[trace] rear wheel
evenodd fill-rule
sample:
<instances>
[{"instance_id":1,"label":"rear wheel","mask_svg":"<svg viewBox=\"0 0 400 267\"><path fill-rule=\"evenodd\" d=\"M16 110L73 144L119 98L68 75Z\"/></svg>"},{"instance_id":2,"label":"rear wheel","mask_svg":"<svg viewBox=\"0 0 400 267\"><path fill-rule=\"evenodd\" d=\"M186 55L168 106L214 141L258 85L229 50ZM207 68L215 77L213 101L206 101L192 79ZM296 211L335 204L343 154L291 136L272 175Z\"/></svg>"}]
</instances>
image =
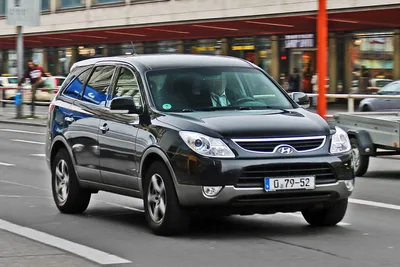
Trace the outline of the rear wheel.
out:
<instances>
[{"instance_id":1,"label":"rear wheel","mask_svg":"<svg viewBox=\"0 0 400 267\"><path fill-rule=\"evenodd\" d=\"M339 223L344 217L347 211L348 199L341 199L322 209L315 210L309 211L302 211L303 216L308 223L313 226L333 226Z\"/></svg>"},{"instance_id":2,"label":"rear wheel","mask_svg":"<svg viewBox=\"0 0 400 267\"><path fill-rule=\"evenodd\" d=\"M352 148L352 152L354 165L354 169L356 176L363 176L367 172L369 163L369 156L361 155L359 145L357 139L353 137L350 140Z\"/></svg>"},{"instance_id":3,"label":"rear wheel","mask_svg":"<svg viewBox=\"0 0 400 267\"><path fill-rule=\"evenodd\" d=\"M189 224L189 216L180 205L175 190L171 175L165 165L161 162L156 161L152 164L147 172L144 182L144 207L146 219L151 229L155 234L162 235L167 235L178 234L186 230Z\"/></svg>"},{"instance_id":4,"label":"rear wheel","mask_svg":"<svg viewBox=\"0 0 400 267\"><path fill-rule=\"evenodd\" d=\"M72 162L70 158L69 154L66 149L60 149L57 153L54 159L52 167L52 187L53 197L58 209L64 213L80 213L84 212L87 208L89 204L91 196L91 193L85 189L80 187Z\"/></svg>"}]
</instances>

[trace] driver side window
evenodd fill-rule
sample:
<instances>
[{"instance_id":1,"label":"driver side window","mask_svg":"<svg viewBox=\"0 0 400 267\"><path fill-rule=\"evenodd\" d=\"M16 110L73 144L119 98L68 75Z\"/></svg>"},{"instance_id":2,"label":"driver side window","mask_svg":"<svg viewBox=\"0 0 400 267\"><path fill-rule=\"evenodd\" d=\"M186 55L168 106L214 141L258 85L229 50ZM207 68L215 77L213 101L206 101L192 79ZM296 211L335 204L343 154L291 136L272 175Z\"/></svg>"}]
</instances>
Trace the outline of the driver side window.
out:
<instances>
[{"instance_id":1,"label":"driver side window","mask_svg":"<svg viewBox=\"0 0 400 267\"><path fill-rule=\"evenodd\" d=\"M111 100L117 97L124 97L128 96L133 98L135 105L138 109L142 107L142 103L139 85L137 81L137 77L136 76L132 71L127 68L123 67L121 67L118 72L117 81L111 96Z\"/></svg>"}]
</instances>

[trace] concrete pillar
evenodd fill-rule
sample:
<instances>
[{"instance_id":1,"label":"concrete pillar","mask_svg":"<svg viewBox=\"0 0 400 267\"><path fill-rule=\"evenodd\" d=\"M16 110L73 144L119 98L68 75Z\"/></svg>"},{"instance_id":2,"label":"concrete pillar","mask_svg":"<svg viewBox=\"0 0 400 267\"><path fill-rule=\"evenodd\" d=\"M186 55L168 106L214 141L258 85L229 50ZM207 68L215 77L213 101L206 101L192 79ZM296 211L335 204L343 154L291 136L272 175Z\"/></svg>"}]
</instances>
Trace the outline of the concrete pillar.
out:
<instances>
[{"instance_id":1,"label":"concrete pillar","mask_svg":"<svg viewBox=\"0 0 400 267\"><path fill-rule=\"evenodd\" d=\"M59 1L57 0L51 0L50 3L50 11L53 15L54 13L55 15L57 8L59 8Z\"/></svg>"},{"instance_id":2,"label":"concrete pillar","mask_svg":"<svg viewBox=\"0 0 400 267\"><path fill-rule=\"evenodd\" d=\"M227 56L229 53L229 42L227 38L223 38L221 41L220 55Z\"/></svg>"},{"instance_id":3,"label":"concrete pillar","mask_svg":"<svg viewBox=\"0 0 400 267\"><path fill-rule=\"evenodd\" d=\"M8 73L9 60L8 55L8 50L3 50L2 53L2 59L3 59L1 72L0 74L4 74Z\"/></svg>"},{"instance_id":4,"label":"concrete pillar","mask_svg":"<svg viewBox=\"0 0 400 267\"><path fill-rule=\"evenodd\" d=\"M184 53L184 42L182 41L177 41L177 53Z\"/></svg>"},{"instance_id":5,"label":"concrete pillar","mask_svg":"<svg viewBox=\"0 0 400 267\"><path fill-rule=\"evenodd\" d=\"M48 59L48 55L47 48L43 48L42 53L42 66L45 72L48 72L49 70Z\"/></svg>"},{"instance_id":6,"label":"concrete pillar","mask_svg":"<svg viewBox=\"0 0 400 267\"><path fill-rule=\"evenodd\" d=\"M326 93L333 94L337 93L338 83L337 62L337 41L336 36L334 33L330 33L328 39L328 70L329 84L329 88ZM331 98L327 98L328 103L329 102L335 102L336 100L337 99Z\"/></svg>"},{"instance_id":7,"label":"concrete pillar","mask_svg":"<svg viewBox=\"0 0 400 267\"><path fill-rule=\"evenodd\" d=\"M144 54L144 44L142 43L138 43L136 44L135 45L136 53L139 55Z\"/></svg>"},{"instance_id":8,"label":"concrete pillar","mask_svg":"<svg viewBox=\"0 0 400 267\"><path fill-rule=\"evenodd\" d=\"M92 0L86 0L86 6L85 4L86 9L90 9L92 5Z\"/></svg>"},{"instance_id":9,"label":"concrete pillar","mask_svg":"<svg viewBox=\"0 0 400 267\"><path fill-rule=\"evenodd\" d=\"M345 46L344 70L344 77L343 92L348 93L350 92L352 85L353 76L352 71L353 73L352 55L353 45L353 41L351 37L346 37L344 44Z\"/></svg>"},{"instance_id":10,"label":"concrete pillar","mask_svg":"<svg viewBox=\"0 0 400 267\"><path fill-rule=\"evenodd\" d=\"M71 48L71 58L69 66L69 70L71 68L73 64L77 62L78 58L78 47L75 46Z\"/></svg>"},{"instance_id":11,"label":"concrete pillar","mask_svg":"<svg viewBox=\"0 0 400 267\"><path fill-rule=\"evenodd\" d=\"M271 75L275 80L279 82L280 76L280 68L279 64L280 62L279 37L277 36L272 36L271 39L271 49L272 53L271 66Z\"/></svg>"},{"instance_id":12,"label":"concrete pillar","mask_svg":"<svg viewBox=\"0 0 400 267\"><path fill-rule=\"evenodd\" d=\"M395 80L399 80L400 78L400 30L395 30L395 33L393 43L394 47L393 66L393 79Z\"/></svg>"},{"instance_id":13,"label":"concrete pillar","mask_svg":"<svg viewBox=\"0 0 400 267\"><path fill-rule=\"evenodd\" d=\"M107 57L108 55L108 45L104 45L102 53L102 57L103 56Z\"/></svg>"}]
</instances>

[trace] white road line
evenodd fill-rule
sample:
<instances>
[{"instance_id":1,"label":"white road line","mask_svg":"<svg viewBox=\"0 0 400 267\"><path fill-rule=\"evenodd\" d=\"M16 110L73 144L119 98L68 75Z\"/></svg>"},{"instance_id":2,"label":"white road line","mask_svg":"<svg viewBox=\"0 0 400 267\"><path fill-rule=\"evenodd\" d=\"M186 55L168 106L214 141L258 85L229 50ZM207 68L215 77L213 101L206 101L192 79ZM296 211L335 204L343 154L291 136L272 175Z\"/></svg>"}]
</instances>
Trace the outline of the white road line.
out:
<instances>
[{"instance_id":1,"label":"white road line","mask_svg":"<svg viewBox=\"0 0 400 267\"><path fill-rule=\"evenodd\" d=\"M27 140L15 139L11 139L11 141L16 142L27 143L32 144L45 145L45 143L43 142L31 141Z\"/></svg>"},{"instance_id":2,"label":"white road line","mask_svg":"<svg viewBox=\"0 0 400 267\"><path fill-rule=\"evenodd\" d=\"M24 187L31 188L43 191L52 191L47 189L42 188L29 185L23 184L18 183L4 180L0 180L0 183L10 184Z\"/></svg>"},{"instance_id":3,"label":"white road line","mask_svg":"<svg viewBox=\"0 0 400 267\"><path fill-rule=\"evenodd\" d=\"M0 162L0 166L4 166L9 167L15 166L15 164L6 163L2 162Z\"/></svg>"},{"instance_id":4,"label":"white road line","mask_svg":"<svg viewBox=\"0 0 400 267\"><path fill-rule=\"evenodd\" d=\"M45 154L30 154L30 156L41 157L45 157Z\"/></svg>"},{"instance_id":5,"label":"white road line","mask_svg":"<svg viewBox=\"0 0 400 267\"><path fill-rule=\"evenodd\" d=\"M22 236L29 239L34 240L39 242L71 253L82 257L102 265L117 264L131 263L131 261L121 258L117 256L76 243L42 232L29 228L14 224L0 219L0 229Z\"/></svg>"},{"instance_id":6,"label":"white road line","mask_svg":"<svg viewBox=\"0 0 400 267\"><path fill-rule=\"evenodd\" d=\"M99 200L92 199L95 201L100 202L101 202L105 204L112 205L110 206L115 206L130 210L140 212L142 212L143 214L144 210L139 209L135 208L122 205L110 202Z\"/></svg>"},{"instance_id":7,"label":"white road line","mask_svg":"<svg viewBox=\"0 0 400 267\"><path fill-rule=\"evenodd\" d=\"M358 199L351 198L350 200L349 198L349 202L355 204L365 205L375 207L390 209L395 210L400 210L400 206L398 205L389 204L385 203L370 201Z\"/></svg>"},{"instance_id":8,"label":"white road line","mask_svg":"<svg viewBox=\"0 0 400 267\"><path fill-rule=\"evenodd\" d=\"M38 132L26 131L22 130L10 129L0 129L0 132L6 132L21 133L27 134L40 135L45 135L45 133Z\"/></svg>"}]
</instances>

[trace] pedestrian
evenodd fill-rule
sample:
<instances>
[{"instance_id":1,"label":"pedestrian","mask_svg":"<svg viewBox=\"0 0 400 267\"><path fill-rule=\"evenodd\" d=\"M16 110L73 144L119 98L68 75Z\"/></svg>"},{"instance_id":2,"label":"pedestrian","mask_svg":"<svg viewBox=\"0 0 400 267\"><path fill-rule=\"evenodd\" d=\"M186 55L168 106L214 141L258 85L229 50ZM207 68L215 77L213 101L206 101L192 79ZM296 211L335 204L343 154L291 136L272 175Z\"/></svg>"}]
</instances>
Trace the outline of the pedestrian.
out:
<instances>
[{"instance_id":1,"label":"pedestrian","mask_svg":"<svg viewBox=\"0 0 400 267\"><path fill-rule=\"evenodd\" d=\"M37 65L30 58L27 65L28 67L18 84L19 90L21 90L21 86L27 78L29 78L32 89L31 106L31 115L34 116L35 110L35 106L34 104L36 100L36 92L38 88L43 88L44 86L44 81L41 77L50 77L49 75L45 74L43 69L41 66Z\"/></svg>"}]
</instances>

